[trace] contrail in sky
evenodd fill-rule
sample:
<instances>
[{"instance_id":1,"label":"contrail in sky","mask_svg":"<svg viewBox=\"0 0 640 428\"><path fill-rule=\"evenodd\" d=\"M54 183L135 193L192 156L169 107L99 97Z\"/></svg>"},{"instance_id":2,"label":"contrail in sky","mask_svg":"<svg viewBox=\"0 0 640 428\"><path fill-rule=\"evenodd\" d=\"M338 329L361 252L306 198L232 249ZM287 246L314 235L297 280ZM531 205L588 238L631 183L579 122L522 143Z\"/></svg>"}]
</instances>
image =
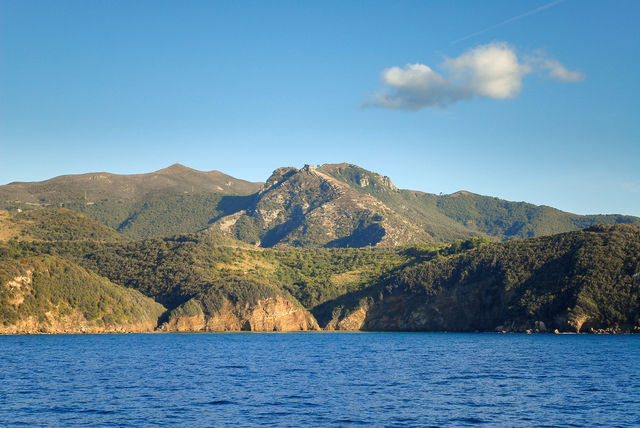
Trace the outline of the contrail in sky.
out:
<instances>
[{"instance_id":1,"label":"contrail in sky","mask_svg":"<svg viewBox=\"0 0 640 428\"><path fill-rule=\"evenodd\" d=\"M565 1L566 0L556 0L552 2L529 11L516 16L510 18L504 21L468 35L454 41L450 44L455 44L468 39L487 32L512 22L534 14L557 5Z\"/></svg>"}]
</instances>

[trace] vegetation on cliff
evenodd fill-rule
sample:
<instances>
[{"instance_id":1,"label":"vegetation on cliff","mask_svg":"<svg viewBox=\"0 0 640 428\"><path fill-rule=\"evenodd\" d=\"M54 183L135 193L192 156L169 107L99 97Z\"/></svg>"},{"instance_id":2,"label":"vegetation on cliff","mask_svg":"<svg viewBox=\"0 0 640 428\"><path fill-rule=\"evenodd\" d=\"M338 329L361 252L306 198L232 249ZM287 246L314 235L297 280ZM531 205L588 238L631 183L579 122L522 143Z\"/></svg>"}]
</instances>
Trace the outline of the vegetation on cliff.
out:
<instances>
[{"instance_id":1,"label":"vegetation on cliff","mask_svg":"<svg viewBox=\"0 0 640 428\"><path fill-rule=\"evenodd\" d=\"M23 331L59 331L66 322L99 331L112 331L124 325L150 329L161 323L168 331L255 329L313 329L319 326L328 329L489 331L496 330L631 330L640 327L640 280L640 229L632 225L594 226L586 230L500 243L479 236L445 245L425 244L387 248L260 248L211 229L197 234L134 241L97 222L67 209L46 209L18 213L0 212L0 265L0 322L10 326L22 325ZM276 187L299 172L293 168L272 179ZM397 191L382 178L373 176L390 190ZM165 307L157 305L141 295L148 296Z\"/></svg>"},{"instance_id":2,"label":"vegetation on cliff","mask_svg":"<svg viewBox=\"0 0 640 428\"><path fill-rule=\"evenodd\" d=\"M91 332L114 331L152 331L156 326L158 318L165 310L161 305L137 291L114 284L105 278L58 257L49 255L30 256L24 257L10 248L2 247L2 259L0 259L0 332L7 332Z\"/></svg>"},{"instance_id":3,"label":"vegetation on cliff","mask_svg":"<svg viewBox=\"0 0 640 428\"><path fill-rule=\"evenodd\" d=\"M500 330L555 329L581 331L593 329L631 330L640 327L640 282L633 277L640 269L640 229L631 225L595 226L586 230L539 238L484 245L459 255L439 257L405 266L383 277L374 285L350 296L343 296L335 302L327 302L313 312L322 325L332 316L346 316L362 307L366 307L367 315L363 328L375 330L489 331ZM348 310L331 314L339 304L347 305Z\"/></svg>"}]
</instances>

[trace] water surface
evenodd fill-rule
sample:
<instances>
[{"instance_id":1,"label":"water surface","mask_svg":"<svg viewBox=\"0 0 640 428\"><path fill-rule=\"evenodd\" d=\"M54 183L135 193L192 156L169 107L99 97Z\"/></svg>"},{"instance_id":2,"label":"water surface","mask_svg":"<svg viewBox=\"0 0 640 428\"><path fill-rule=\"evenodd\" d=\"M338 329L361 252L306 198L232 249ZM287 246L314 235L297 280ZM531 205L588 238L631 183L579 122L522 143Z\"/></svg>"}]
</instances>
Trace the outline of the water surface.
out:
<instances>
[{"instance_id":1,"label":"water surface","mask_svg":"<svg viewBox=\"0 0 640 428\"><path fill-rule=\"evenodd\" d=\"M0 336L0 425L25 426L89 425L94 426L218 426L222 425L255 426L343 426L347 425L406 426L640 426L640 336L452 334L442 333L308 333L304 334L195 334Z\"/></svg>"}]
</instances>

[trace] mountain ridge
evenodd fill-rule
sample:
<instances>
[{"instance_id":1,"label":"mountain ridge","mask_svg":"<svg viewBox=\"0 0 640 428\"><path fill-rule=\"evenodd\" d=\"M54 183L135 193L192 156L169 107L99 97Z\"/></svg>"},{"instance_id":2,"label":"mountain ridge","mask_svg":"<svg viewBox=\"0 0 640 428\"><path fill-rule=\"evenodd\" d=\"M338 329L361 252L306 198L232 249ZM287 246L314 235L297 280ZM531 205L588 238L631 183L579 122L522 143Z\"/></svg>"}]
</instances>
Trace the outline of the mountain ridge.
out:
<instances>
[{"instance_id":1,"label":"mountain ridge","mask_svg":"<svg viewBox=\"0 0 640 428\"><path fill-rule=\"evenodd\" d=\"M549 206L509 201L462 190L444 196L420 191L396 188L390 178L349 163L339 163L317 166L277 168L264 183L254 183L234 178L216 170L203 172L178 164L149 173L124 175L105 173L92 173L60 176L41 182L23 182L0 186L0 209L19 210L48 207L64 207L84 214L133 239L158 237L197 232L212 228L223 231L246 242L262 246L388 246L421 243L448 243L477 236L505 240L555 234L585 228L595 224L640 223L640 218L621 215L579 215L562 211Z\"/></svg>"},{"instance_id":2,"label":"mountain ridge","mask_svg":"<svg viewBox=\"0 0 640 428\"><path fill-rule=\"evenodd\" d=\"M261 184L238 179L216 170L206 171L199 171L176 163L168 167L153 172L137 174L117 174L106 172L95 172L63 175L42 181L30 182L13 182L0 187L0 200L10 200L10 196L17 196L27 200L20 202L31 203L42 202L46 204L56 204L81 200L92 201L96 199L113 198L128 200L149 192L169 189L175 192L198 192L209 191L227 194L250 194L257 190ZM56 191L55 186L62 187L66 186L65 192L60 196L60 190Z\"/></svg>"}]
</instances>

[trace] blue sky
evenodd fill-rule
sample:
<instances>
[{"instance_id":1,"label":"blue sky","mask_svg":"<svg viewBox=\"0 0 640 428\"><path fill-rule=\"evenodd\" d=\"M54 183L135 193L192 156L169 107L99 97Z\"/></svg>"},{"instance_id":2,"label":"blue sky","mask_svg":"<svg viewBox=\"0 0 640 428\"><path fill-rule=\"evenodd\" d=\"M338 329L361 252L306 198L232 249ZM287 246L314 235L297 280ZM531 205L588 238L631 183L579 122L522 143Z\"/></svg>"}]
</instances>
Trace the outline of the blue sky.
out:
<instances>
[{"instance_id":1,"label":"blue sky","mask_svg":"<svg viewBox=\"0 0 640 428\"><path fill-rule=\"evenodd\" d=\"M62 174L104 171L119 173L151 172L177 162L203 171L216 169L239 178L263 182L277 166L350 162L389 176L398 187L446 194L462 189L506 199L548 205L576 213L622 213L640 216L640 31L640 3L636 1L402 1L235 2L191 1L0 1L0 184L16 181L38 181Z\"/></svg>"}]
</instances>

